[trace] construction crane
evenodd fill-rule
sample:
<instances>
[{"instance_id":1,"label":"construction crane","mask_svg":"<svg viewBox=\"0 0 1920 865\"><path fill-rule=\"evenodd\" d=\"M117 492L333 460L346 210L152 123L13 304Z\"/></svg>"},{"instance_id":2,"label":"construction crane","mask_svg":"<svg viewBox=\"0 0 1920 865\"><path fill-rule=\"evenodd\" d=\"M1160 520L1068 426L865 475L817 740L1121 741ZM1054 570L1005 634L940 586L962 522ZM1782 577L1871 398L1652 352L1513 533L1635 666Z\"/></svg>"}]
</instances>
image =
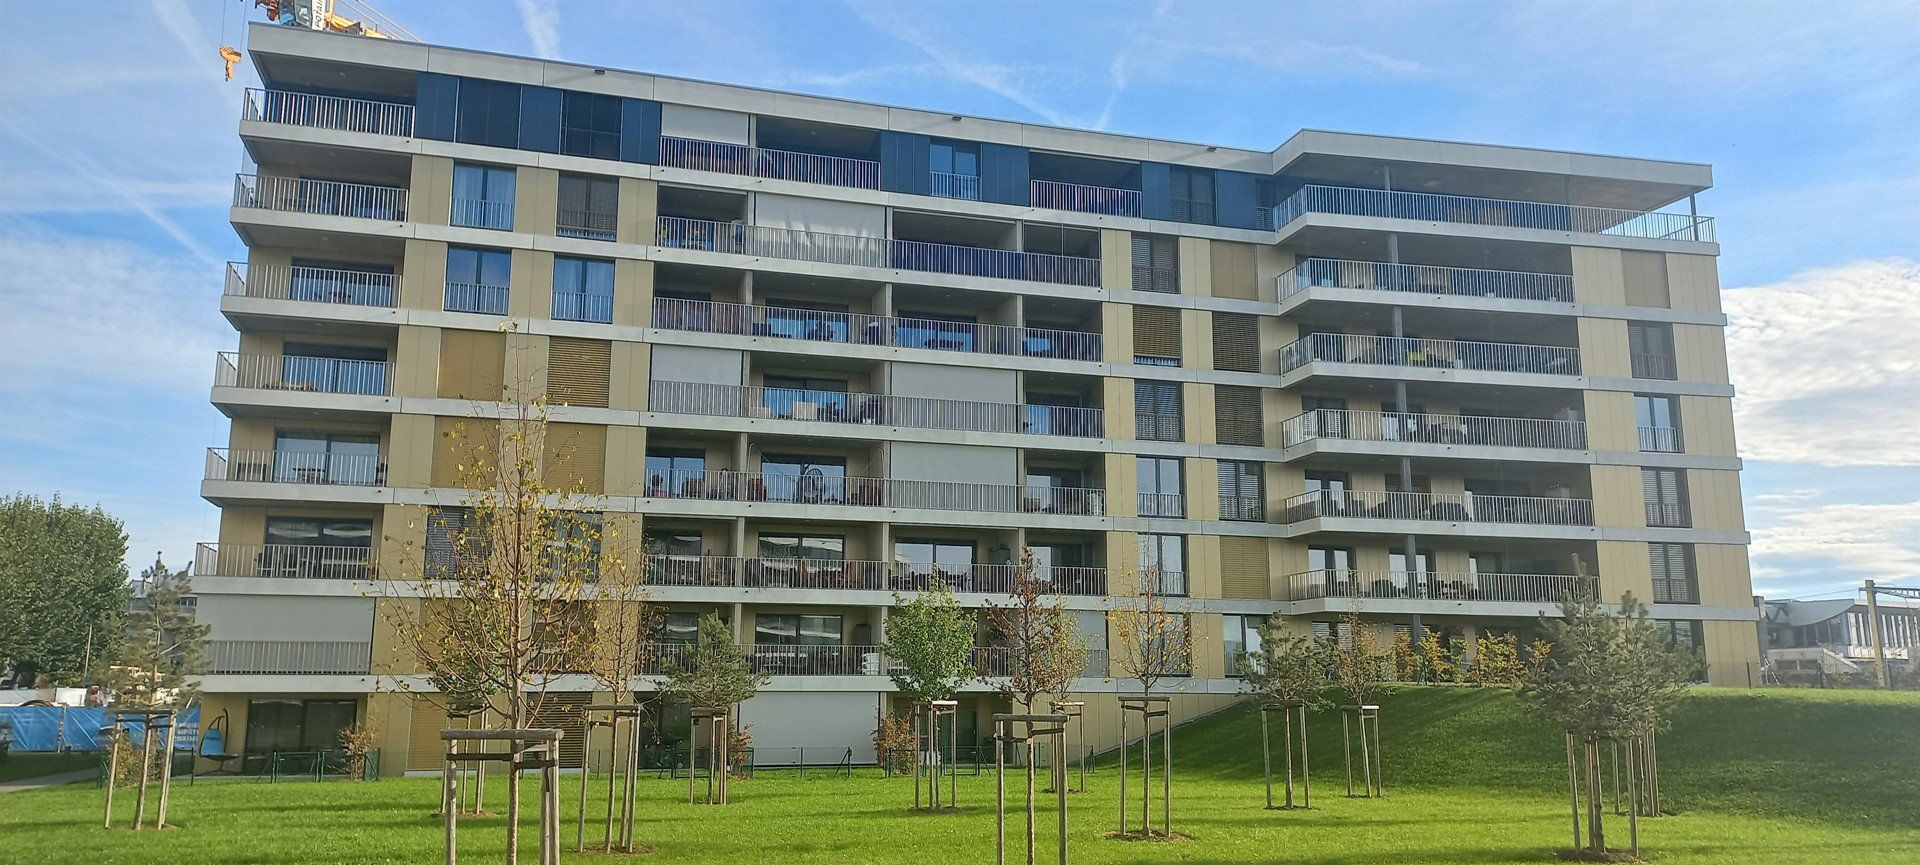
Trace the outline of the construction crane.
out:
<instances>
[{"instance_id":1,"label":"construction crane","mask_svg":"<svg viewBox=\"0 0 1920 865\"><path fill-rule=\"evenodd\" d=\"M335 32L372 38L418 42L417 37L373 7L369 0L254 0L254 7L264 9L268 21L284 26ZM234 46L221 45L219 54L226 67L226 79L232 79L234 69L243 57Z\"/></svg>"}]
</instances>

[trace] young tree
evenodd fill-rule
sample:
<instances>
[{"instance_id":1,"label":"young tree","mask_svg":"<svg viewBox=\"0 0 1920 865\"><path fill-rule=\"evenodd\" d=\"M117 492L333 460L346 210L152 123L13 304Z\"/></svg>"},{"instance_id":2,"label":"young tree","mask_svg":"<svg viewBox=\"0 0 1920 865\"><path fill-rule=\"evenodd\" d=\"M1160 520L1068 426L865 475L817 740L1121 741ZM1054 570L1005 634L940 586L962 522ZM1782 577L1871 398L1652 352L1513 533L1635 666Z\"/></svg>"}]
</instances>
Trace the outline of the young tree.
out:
<instances>
[{"instance_id":1,"label":"young tree","mask_svg":"<svg viewBox=\"0 0 1920 865\"><path fill-rule=\"evenodd\" d=\"M121 523L98 508L84 508L22 494L0 498L0 679L8 678L9 670L18 687L31 688L43 681L52 685L85 685L88 673L99 670L117 642L128 606L127 539Z\"/></svg>"},{"instance_id":2,"label":"young tree","mask_svg":"<svg viewBox=\"0 0 1920 865\"><path fill-rule=\"evenodd\" d=\"M615 851L615 827L619 827L619 850L634 853L635 802L640 729L639 704L633 697L635 678L651 664L654 636L662 617L645 588L649 562L644 546L612 526L601 526L601 553L595 623L587 650L588 671L611 696L608 717L610 757L607 775L608 798L602 848L609 853ZM584 849L585 804L588 751L582 746L582 779L575 847ZM626 729L624 748L619 733Z\"/></svg>"},{"instance_id":3,"label":"young tree","mask_svg":"<svg viewBox=\"0 0 1920 865\"><path fill-rule=\"evenodd\" d=\"M1047 584L1037 577L1033 552L1024 549L1013 578L1011 603L1004 606L988 601L983 614L990 643L1005 652L1005 667L988 664L979 672L982 681L996 688L1011 703L1015 711L1037 713L1041 696L1065 698L1074 679L1083 673L1091 654L1065 605L1046 594Z\"/></svg>"},{"instance_id":4,"label":"young tree","mask_svg":"<svg viewBox=\"0 0 1920 865\"><path fill-rule=\"evenodd\" d=\"M1337 634L1325 642L1330 678L1349 702L1343 708L1343 731L1351 721L1358 723L1362 775L1367 798L1378 795L1383 787L1379 782L1382 755L1378 754L1378 714L1367 710L1376 688L1393 666L1392 653L1379 650L1377 639L1357 613L1348 612L1341 617ZM1352 739L1346 741L1349 795L1351 794ZM1369 741L1370 723L1373 736L1372 745Z\"/></svg>"},{"instance_id":5,"label":"young tree","mask_svg":"<svg viewBox=\"0 0 1920 865\"><path fill-rule=\"evenodd\" d=\"M1511 633L1495 634L1482 630L1475 642L1475 657L1467 672L1467 681L1471 684L1489 687L1514 687L1519 685L1528 666L1522 658L1516 637Z\"/></svg>"},{"instance_id":6,"label":"young tree","mask_svg":"<svg viewBox=\"0 0 1920 865\"><path fill-rule=\"evenodd\" d=\"M208 627L196 623L187 569L172 572L157 555L154 563L141 576L142 597L137 598L129 614L126 631L103 682L114 710L173 713L164 738L151 728L146 731L139 761L115 758L110 763L126 773L124 778L116 771L108 780L109 785L124 785L136 776L141 798L136 806L135 828L139 828L149 777L157 773L159 784L157 822L164 826L170 791L172 754L179 720L198 701L198 677L205 669L204 645ZM133 750L117 729L110 747L130 757ZM107 802L111 811L111 790Z\"/></svg>"},{"instance_id":7,"label":"young tree","mask_svg":"<svg viewBox=\"0 0 1920 865\"><path fill-rule=\"evenodd\" d=\"M1195 655L1186 606L1169 604L1165 595L1166 575L1150 568L1125 584L1128 589L1114 601L1108 616L1114 642L1113 664L1139 683L1141 698L1149 697L1163 678L1189 675ZM1140 701L1142 721L1141 756L1141 838L1155 837L1150 822L1152 783L1153 702ZM1172 838L1170 794L1171 786L1170 715L1161 714L1170 728L1162 733L1163 779L1163 837ZM1122 702L1123 723L1127 706Z\"/></svg>"},{"instance_id":8,"label":"young tree","mask_svg":"<svg viewBox=\"0 0 1920 865\"><path fill-rule=\"evenodd\" d=\"M974 672L970 661L975 638L975 624L943 582L935 578L925 590L909 601L894 595L895 605L887 619L882 654L888 661L888 675L913 718L912 725L917 730L928 706L935 700L951 700L960 687L972 679ZM928 752L935 755L931 802L939 803L939 730L925 730ZM917 780L920 735L913 735Z\"/></svg>"},{"instance_id":9,"label":"young tree","mask_svg":"<svg viewBox=\"0 0 1920 865\"><path fill-rule=\"evenodd\" d=\"M1293 809L1293 770L1296 742L1294 730L1298 723L1297 747L1306 788L1310 791L1306 713L1323 709L1327 702L1324 693L1327 682L1327 661L1323 647L1306 636L1288 633L1279 616L1270 616L1259 626L1260 644L1258 651L1242 652L1238 660L1242 681L1262 707L1263 766L1267 767L1267 807L1272 808L1271 777L1266 712L1277 709L1283 713L1285 736L1285 808Z\"/></svg>"},{"instance_id":10,"label":"young tree","mask_svg":"<svg viewBox=\"0 0 1920 865\"><path fill-rule=\"evenodd\" d=\"M696 708L725 708L730 722L737 717L737 706L754 696L772 677L755 670L751 652L735 642L732 631L716 612L709 611L699 618L695 645L679 659L666 667L664 694L687 700ZM728 728L725 745L713 744L722 754L741 755L747 740L743 731L736 732ZM714 769L723 776L731 769L731 760L725 760ZM726 804L726 783L721 777L718 804ZM690 753L694 743L689 740Z\"/></svg>"}]
</instances>

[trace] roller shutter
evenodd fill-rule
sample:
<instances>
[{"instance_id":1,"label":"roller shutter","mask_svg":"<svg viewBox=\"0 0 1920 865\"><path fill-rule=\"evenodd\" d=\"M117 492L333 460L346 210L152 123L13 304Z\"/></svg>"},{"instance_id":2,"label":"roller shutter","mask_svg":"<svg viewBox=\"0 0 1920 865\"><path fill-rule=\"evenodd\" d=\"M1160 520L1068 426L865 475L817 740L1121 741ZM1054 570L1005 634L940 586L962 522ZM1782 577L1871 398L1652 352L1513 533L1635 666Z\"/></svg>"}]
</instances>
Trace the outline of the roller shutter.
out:
<instances>
[{"instance_id":1,"label":"roller shutter","mask_svg":"<svg viewBox=\"0 0 1920 865\"><path fill-rule=\"evenodd\" d=\"M562 491L596 494L603 492L605 471L606 426L593 424L549 423L544 440L543 478L546 485Z\"/></svg>"},{"instance_id":2,"label":"roller shutter","mask_svg":"<svg viewBox=\"0 0 1920 865\"><path fill-rule=\"evenodd\" d=\"M1224 537L1220 539L1222 597L1230 599L1267 599L1270 595L1266 538Z\"/></svg>"},{"instance_id":3,"label":"roller shutter","mask_svg":"<svg viewBox=\"0 0 1920 865\"><path fill-rule=\"evenodd\" d=\"M443 398L496 401L501 399L504 388L505 348L505 333L446 329L441 331L438 385L438 396Z\"/></svg>"},{"instance_id":4,"label":"roller shutter","mask_svg":"<svg viewBox=\"0 0 1920 865\"><path fill-rule=\"evenodd\" d=\"M1254 387L1219 385L1215 387L1215 430L1217 443L1250 446L1264 446L1261 389Z\"/></svg>"},{"instance_id":5,"label":"roller shutter","mask_svg":"<svg viewBox=\"0 0 1920 865\"><path fill-rule=\"evenodd\" d=\"M1134 305L1134 345L1136 357L1179 360L1181 356L1181 343L1180 310L1175 308Z\"/></svg>"},{"instance_id":6,"label":"roller shutter","mask_svg":"<svg viewBox=\"0 0 1920 865\"><path fill-rule=\"evenodd\" d=\"M1212 314L1214 337L1214 365L1217 370L1260 373L1259 316L1246 314L1216 312Z\"/></svg>"},{"instance_id":7,"label":"roller shutter","mask_svg":"<svg viewBox=\"0 0 1920 865\"><path fill-rule=\"evenodd\" d=\"M549 341L548 395L553 402L566 405L603 408L609 406L610 358L610 341L554 337Z\"/></svg>"}]
</instances>

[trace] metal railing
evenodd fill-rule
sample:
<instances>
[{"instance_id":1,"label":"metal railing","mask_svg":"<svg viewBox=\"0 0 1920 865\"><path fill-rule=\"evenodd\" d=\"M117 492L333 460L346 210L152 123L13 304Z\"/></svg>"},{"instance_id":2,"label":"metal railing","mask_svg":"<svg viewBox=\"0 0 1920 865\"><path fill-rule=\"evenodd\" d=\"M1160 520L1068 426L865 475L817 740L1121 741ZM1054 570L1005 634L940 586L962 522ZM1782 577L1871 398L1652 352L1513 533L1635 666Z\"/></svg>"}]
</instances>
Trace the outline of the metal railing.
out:
<instances>
[{"instance_id":1,"label":"metal railing","mask_svg":"<svg viewBox=\"0 0 1920 865\"><path fill-rule=\"evenodd\" d=\"M604 241L615 241L617 232L617 213L594 210L559 209L556 215L556 232L557 236Z\"/></svg>"},{"instance_id":2,"label":"metal railing","mask_svg":"<svg viewBox=\"0 0 1920 865\"><path fill-rule=\"evenodd\" d=\"M394 221L406 221L408 191L404 188L347 182L246 174L235 176L233 207L287 212Z\"/></svg>"},{"instance_id":3,"label":"metal railing","mask_svg":"<svg viewBox=\"0 0 1920 865\"><path fill-rule=\"evenodd\" d=\"M1097 361L1101 359L1101 335L1096 333L926 319L905 318L675 298L655 298L653 308L653 326L670 330L867 345L1072 360Z\"/></svg>"},{"instance_id":4,"label":"metal railing","mask_svg":"<svg viewBox=\"0 0 1920 865\"><path fill-rule=\"evenodd\" d=\"M1258 522L1265 520L1265 504L1263 496L1251 495L1222 495L1220 499L1220 516L1221 520Z\"/></svg>"},{"instance_id":5,"label":"metal railing","mask_svg":"<svg viewBox=\"0 0 1920 865\"><path fill-rule=\"evenodd\" d=\"M661 135L659 147L659 162L661 166L865 189L879 189L880 165L877 161L756 147L746 145Z\"/></svg>"},{"instance_id":6,"label":"metal railing","mask_svg":"<svg viewBox=\"0 0 1920 865\"><path fill-rule=\"evenodd\" d=\"M1677 213L1620 209L1441 194L1316 185L1306 185L1283 202L1260 211L1260 227L1279 230L1306 213L1318 213L1522 228L1652 239L1670 239L1711 242L1716 238L1713 218Z\"/></svg>"},{"instance_id":7,"label":"metal railing","mask_svg":"<svg viewBox=\"0 0 1920 865\"><path fill-rule=\"evenodd\" d=\"M700 250L825 263L1099 287L1099 259L928 242L828 233L661 215L657 220L656 244L663 247Z\"/></svg>"},{"instance_id":8,"label":"metal railing","mask_svg":"<svg viewBox=\"0 0 1920 865\"><path fill-rule=\"evenodd\" d=\"M366 546L281 544L226 544L202 543L197 545L193 573L197 576L248 577L303 579L363 580L372 578L377 572L374 549Z\"/></svg>"},{"instance_id":9,"label":"metal railing","mask_svg":"<svg viewBox=\"0 0 1920 865\"><path fill-rule=\"evenodd\" d=\"M1132 277L1131 288L1136 291L1170 294L1179 294L1179 289L1177 268L1168 266L1134 265L1132 269Z\"/></svg>"},{"instance_id":10,"label":"metal railing","mask_svg":"<svg viewBox=\"0 0 1920 865\"><path fill-rule=\"evenodd\" d=\"M1059 210L1109 215L1137 217L1142 213L1142 193L1136 190L1034 179L1030 183L1030 204L1035 207Z\"/></svg>"},{"instance_id":11,"label":"metal railing","mask_svg":"<svg viewBox=\"0 0 1920 865\"><path fill-rule=\"evenodd\" d=\"M551 318L558 320L576 321L607 324L612 322L613 305L614 299L611 295L557 290L552 295Z\"/></svg>"},{"instance_id":12,"label":"metal railing","mask_svg":"<svg viewBox=\"0 0 1920 865\"><path fill-rule=\"evenodd\" d=\"M1136 411L1135 418L1136 423L1135 436L1139 440L1176 442L1183 440L1183 413L1175 412L1160 412Z\"/></svg>"},{"instance_id":13,"label":"metal railing","mask_svg":"<svg viewBox=\"0 0 1920 865\"><path fill-rule=\"evenodd\" d=\"M1536 525L1593 526L1592 500L1571 498L1410 492L1370 490L1322 490L1308 492L1288 498L1283 504L1283 522L1292 523L1323 517L1467 522L1515 523Z\"/></svg>"},{"instance_id":14,"label":"metal railing","mask_svg":"<svg viewBox=\"0 0 1920 865\"><path fill-rule=\"evenodd\" d=\"M1658 380L1677 380L1677 372L1675 360L1670 354L1632 353L1630 357L1630 373L1632 378Z\"/></svg>"},{"instance_id":15,"label":"metal railing","mask_svg":"<svg viewBox=\"0 0 1920 865\"><path fill-rule=\"evenodd\" d=\"M412 137L415 111L414 105L251 87L244 91L243 120L404 137Z\"/></svg>"},{"instance_id":16,"label":"metal railing","mask_svg":"<svg viewBox=\"0 0 1920 865\"><path fill-rule=\"evenodd\" d=\"M1682 452L1683 448L1679 427L1653 427L1641 426L1637 428L1640 452L1675 453Z\"/></svg>"},{"instance_id":17,"label":"metal railing","mask_svg":"<svg viewBox=\"0 0 1920 865\"><path fill-rule=\"evenodd\" d=\"M1570 347L1333 333L1311 333L1282 348L1280 359L1281 372L1285 373L1314 361L1408 367L1560 375L1579 375L1581 370L1579 349Z\"/></svg>"},{"instance_id":18,"label":"metal railing","mask_svg":"<svg viewBox=\"0 0 1920 865\"><path fill-rule=\"evenodd\" d=\"M1317 438L1360 441L1584 450L1587 446L1584 421L1330 409L1313 409L1282 422L1282 447L1291 447Z\"/></svg>"},{"instance_id":19,"label":"metal railing","mask_svg":"<svg viewBox=\"0 0 1920 865\"><path fill-rule=\"evenodd\" d=\"M654 555L648 558L643 580L651 586L761 588L911 592L927 590L936 579L956 592L1007 593L1013 591L1015 571L1011 564L934 564L870 560L835 560L806 558ZM1051 566L1039 573L1049 594L1103 596L1106 590L1104 568Z\"/></svg>"},{"instance_id":20,"label":"metal railing","mask_svg":"<svg viewBox=\"0 0 1920 865\"><path fill-rule=\"evenodd\" d=\"M1369 261L1312 258L1301 261L1292 269L1278 276L1277 290L1280 300L1312 287L1326 287L1374 291L1479 297L1571 303L1574 299L1573 278L1569 275L1561 274L1388 263Z\"/></svg>"},{"instance_id":21,"label":"metal railing","mask_svg":"<svg viewBox=\"0 0 1920 865\"><path fill-rule=\"evenodd\" d=\"M453 226L505 231L513 230L514 202L454 196L450 201L449 224Z\"/></svg>"},{"instance_id":22,"label":"metal railing","mask_svg":"<svg viewBox=\"0 0 1920 865\"><path fill-rule=\"evenodd\" d=\"M1685 503L1677 502L1654 502L1645 502L1645 524L1650 527L1668 527L1685 528L1691 525L1689 509Z\"/></svg>"},{"instance_id":23,"label":"metal railing","mask_svg":"<svg viewBox=\"0 0 1920 865\"><path fill-rule=\"evenodd\" d=\"M1105 490L1089 488L1051 487L800 474L747 472L719 470L677 470L649 474L645 497L822 505L1094 516L1104 516Z\"/></svg>"},{"instance_id":24,"label":"metal railing","mask_svg":"<svg viewBox=\"0 0 1920 865\"><path fill-rule=\"evenodd\" d=\"M205 480L334 485L372 486L385 483L385 465L383 457L377 454L342 454L292 451L208 448Z\"/></svg>"},{"instance_id":25,"label":"metal railing","mask_svg":"<svg viewBox=\"0 0 1920 865\"><path fill-rule=\"evenodd\" d=\"M651 383L649 407L658 412L897 426L930 429L1086 437L1100 437L1102 430L1102 410L1095 408L1029 405L833 391L759 387L655 380Z\"/></svg>"},{"instance_id":26,"label":"metal railing","mask_svg":"<svg viewBox=\"0 0 1920 865\"><path fill-rule=\"evenodd\" d=\"M236 262L228 262L225 293L232 296L391 308L394 304L394 291L397 279L395 274L328 268Z\"/></svg>"},{"instance_id":27,"label":"metal railing","mask_svg":"<svg viewBox=\"0 0 1920 865\"><path fill-rule=\"evenodd\" d=\"M497 315L506 315L510 307L510 287L471 283L449 282L445 285L443 307L445 311Z\"/></svg>"},{"instance_id":28,"label":"metal railing","mask_svg":"<svg viewBox=\"0 0 1920 865\"><path fill-rule=\"evenodd\" d=\"M389 363L382 361L360 360L290 355L248 354L221 352L217 357L215 386L368 395L388 395L390 386Z\"/></svg>"},{"instance_id":29,"label":"metal railing","mask_svg":"<svg viewBox=\"0 0 1920 865\"><path fill-rule=\"evenodd\" d=\"M1142 517L1184 518L1185 514L1183 493L1161 493L1139 492L1138 497L1138 515Z\"/></svg>"},{"instance_id":30,"label":"metal railing","mask_svg":"<svg viewBox=\"0 0 1920 865\"><path fill-rule=\"evenodd\" d=\"M930 194L934 196L970 200L980 200L980 178L976 175L967 175L936 171L930 171Z\"/></svg>"},{"instance_id":31,"label":"metal railing","mask_svg":"<svg viewBox=\"0 0 1920 865\"><path fill-rule=\"evenodd\" d=\"M216 674L365 674L370 672L371 643L362 641L278 641L256 640L208 640L204 646L208 673Z\"/></svg>"},{"instance_id":32,"label":"metal railing","mask_svg":"<svg viewBox=\"0 0 1920 865\"><path fill-rule=\"evenodd\" d=\"M1418 598L1535 603L1556 603L1571 595L1596 593L1598 585L1597 577L1550 574L1484 573L1418 573L1384 570L1325 569L1291 574L1285 580L1285 599L1295 601L1323 598Z\"/></svg>"}]
</instances>

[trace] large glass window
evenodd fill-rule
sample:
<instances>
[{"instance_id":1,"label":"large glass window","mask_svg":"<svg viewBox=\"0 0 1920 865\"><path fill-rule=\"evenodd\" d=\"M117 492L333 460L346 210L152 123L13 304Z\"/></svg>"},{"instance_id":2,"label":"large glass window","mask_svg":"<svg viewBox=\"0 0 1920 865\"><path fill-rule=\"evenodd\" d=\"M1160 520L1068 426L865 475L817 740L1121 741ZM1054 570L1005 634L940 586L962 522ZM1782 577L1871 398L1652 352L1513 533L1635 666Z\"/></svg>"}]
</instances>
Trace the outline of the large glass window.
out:
<instances>
[{"instance_id":1,"label":"large glass window","mask_svg":"<svg viewBox=\"0 0 1920 865\"><path fill-rule=\"evenodd\" d=\"M972 316L921 311L903 310L895 325L896 344L905 347L913 347L952 351L975 351L977 344L977 319Z\"/></svg>"},{"instance_id":2,"label":"large glass window","mask_svg":"<svg viewBox=\"0 0 1920 865\"><path fill-rule=\"evenodd\" d=\"M702 497L705 491L707 482L704 452L699 450L655 448L648 450L646 458L647 496L658 498Z\"/></svg>"},{"instance_id":3,"label":"large glass window","mask_svg":"<svg viewBox=\"0 0 1920 865\"><path fill-rule=\"evenodd\" d=\"M1264 521L1264 501L1263 464L1258 462L1233 460L1223 460L1218 463L1218 485L1220 500L1220 515L1223 520L1236 521Z\"/></svg>"},{"instance_id":4,"label":"large glass window","mask_svg":"<svg viewBox=\"0 0 1920 865\"><path fill-rule=\"evenodd\" d=\"M1180 535L1156 534L1140 534L1139 539L1139 568L1142 581L1151 581L1157 577L1159 593L1172 596L1181 596L1187 594L1185 574L1185 537Z\"/></svg>"},{"instance_id":5,"label":"large glass window","mask_svg":"<svg viewBox=\"0 0 1920 865\"><path fill-rule=\"evenodd\" d=\"M799 560L813 562L842 562L845 555L845 538L840 535L816 535L785 533L772 534L762 533L758 540L759 555L764 559Z\"/></svg>"},{"instance_id":6,"label":"large glass window","mask_svg":"<svg viewBox=\"0 0 1920 865\"><path fill-rule=\"evenodd\" d=\"M292 257L287 284L288 300L390 307L393 303L394 269L391 265L380 265L298 257Z\"/></svg>"},{"instance_id":7,"label":"large glass window","mask_svg":"<svg viewBox=\"0 0 1920 865\"><path fill-rule=\"evenodd\" d=\"M1263 648L1260 630L1268 618L1263 615L1241 615L1229 614L1222 616L1223 628L1223 650L1227 675L1233 677L1244 675L1245 670L1241 666L1243 654L1259 654Z\"/></svg>"},{"instance_id":8,"label":"large glass window","mask_svg":"<svg viewBox=\"0 0 1920 865\"><path fill-rule=\"evenodd\" d=\"M614 264L610 261L556 256L554 260L554 278L552 308L552 318L560 320L611 323L614 292Z\"/></svg>"},{"instance_id":9,"label":"large glass window","mask_svg":"<svg viewBox=\"0 0 1920 865\"><path fill-rule=\"evenodd\" d=\"M978 591L973 582L975 558L975 545L969 541L929 540L903 539L895 543L894 563L897 572L908 578L910 587L920 587L935 577L957 591Z\"/></svg>"},{"instance_id":10,"label":"large glass window","mask_svg":"<svg viewBox=\"0 0 1920 865\"><path fill-rule=\"evenodd\" d=\"M1139 497L1139 515L1145 517L1169 517L1178 518L1184 516L1184 502L1182 492L1182 468L1180 459L1142 456L1136 458L1137 482Z\"/></svg>"},{"instance_id":11,"label":"large glass window","mask_svg":"<svg viewBox=\"0 0 1920 865\"><path fill-rule=\"evenodd\" d=\"M1076 469L1045 467L1029 467L1026 478L1025 507L1031 512L1085 514L1089 509L1088 497L1095 494L1084 491L1087 485L1084 473Z\"/></svg>"},{"instance_id":12,"label":"large glass window","mask_svg":"<svg viewBox=\"0 0 1920 865\"><path fill-rule=\"evenodd\" d=\"M755 643L761 645L798 646L842 646L843 617L835 615L777 614L761 613L756 615L755 628Z\"/></svg>"},{"instance_id":13,"label":"large glass window","mask_svg":"<svg viewBox=\"0 0 1920 865\"><path fill-rule=\"evenodd\" d=\"M363 579L368 575L368 565L373 529L372 520L295 517L268 517L265 528L265 544L255 564L255 573L263 577Z\"/></svg>"},{"instance_id":14,"label":"large glass window","mask_svg":"<svg viewBox=\"0 0 1920 865\"><path fill-rule=\"evenodd\" d=\"M463 77L459 81L455 114L455 138L456 142L508 148L518 147L521 87L516 84Z\"/></svg>"},{"instance_id":15,"label":"large glass window","mask_svg":"<svg viewBox=\"0 0 1920 865\"><path fill-rule=\"evenodd\" d=\"M842 457L826 456L765 454L762 458L760 483L765 500L769 501L817 504L837 504L846 501L846 460Z\"/></svg>"},{"instance_id":16,"label":"large glass window","mask_svg":"<svg viewBox=\"0 0 1920 865\"><path fill-rule=\"evenodd\" d=\"M246 739L243 753L247 755L263 755L281 752L334 750L339 748L339 734L355 722L357 706L354 700L257 699L248 701Z\"/></svg>"},{"instance_id":17,"label":"large glass window","mask_svg":"<svg viewBox=\"0 0 1920 865\"><path fill-rule=\"evenodd\" d=\"M1678 398L1670 396L1636 395L1635 400L1640 449L1644 452L1681 452L1683 448L1680 432Z\"/></svg>"},{"instance_id":18,"label":"large glass window","mask_svg":"<svg viewBox=\"0 0 1920 865\"><path fill-rule=\"evenodd\" d=\"M464 163L457 163L454 168L450 223L455 226L503 230L512 230L515 198L515 169Z\"/></svg>"},{"instance_id":19,"label":"large glass window","mask_svg":"<svg viewBox=\"0 0 1920 865\"><path fill-rule=\"evenodd\" d=\"M968 142L946 141L935 140L929 147L931 183L930 193L937 196L974 200L980 197L979 185L980 165L979 145Z\"/></svg>"},{"instance_id":20,"label":"large glass window","mask_svg":"<svg viewBox=\"0 0 1920 865\"><path fill-rule=\"evenodd\" d=\"M303 483L373 485L384 481L384 467L381 462L378 436L369 434L328 433L277 431L271 467L271 480L283 483Z\"/></svg>"},{"instance_id":21,"label":"large glass window","mask_svg":"<svg viewBox=\"0 0 1920 865\"><path fill-rule=\"evenodd\" d=\"M508 312L511 280L511 255L509 251L451 246L447 250L446 282L444 308L448 311L503 315Z\"/></svg>"},{"instance_id":22,"label":"large glass window","mask_svg":"<svg viewBox=\"0 0 1920 865\"><path fill-rule=\"evenodd\" d=\"M1675 543L1648 543L1652 583L1652 601L1656 603L1691 604L1701 603L1693 544Z\"/></svg>"},{"instance_id":23,"label":"large glass window","mask_svg":"<svg viewBox=\"0 0 1920 865\"><path fill-rule=\"evenodd\" d=\"M823 419L839 421L851 420L853 407L849 401L846 380L817 377L767 374L764 379L763 402L774 417L808 420Z\"/></svg>"},{"instance_id":24,"label":"large glass window","mask_svg":"<svg viewBox=\"0 0 1920 865\"><path fill-rule=\"evenodd\" d=\"M621 124L621 100L617 96L569 91L564 96L562 119L561 152L570 155L607 159L619 159Z\"/></svg>"}]
</instances>

